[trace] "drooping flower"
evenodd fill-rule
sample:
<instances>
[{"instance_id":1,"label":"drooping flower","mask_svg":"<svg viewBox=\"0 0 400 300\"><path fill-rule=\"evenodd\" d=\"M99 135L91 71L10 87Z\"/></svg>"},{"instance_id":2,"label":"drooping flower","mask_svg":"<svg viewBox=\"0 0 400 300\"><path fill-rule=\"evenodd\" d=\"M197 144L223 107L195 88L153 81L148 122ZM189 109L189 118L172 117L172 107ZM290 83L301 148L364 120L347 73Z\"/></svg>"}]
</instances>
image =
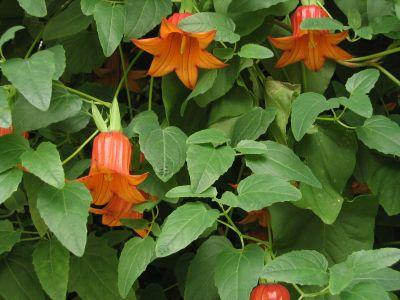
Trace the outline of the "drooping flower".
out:
<instances>
[{"instance_id":1,"label":"drooping flower","mask_svg":"<svg viewBox=\"0 0 400 300\"><path fill-rule=\"evenodd\" d=\"M91 166L88 176L80 178L79 181L83 182L90 191L92 196L92 203L96 205L105 205L112 199L116 197L130 203L136 204L144 202L146 200L142 193L137 189L137 185L143 182L147 177L147 173L139 175L131 175L130 171L132 147L128 138L123 133L115 131L109 132L101 132L95 139L93 145Z\"/></svg>"},{"instance_id":2,"label":"drooping flower","mask_svg":"<svg viewBox=\"0 0 400 300\"><path fill-rule=\"evenodd\" d=\"M293 32L291 36L277 38L269 37L269 41L277 48L283 50L283 53L276 65L278 69L303 60L306 67L313 71L317 71L322 68L326 59L339 60L345 60L349 59L353 56L337 46L337 45L347 37L349 32L345 31L338 33L331 33L327 30L302 30L300 26L303 20L311 18L326 18L330 16L320 6L314 5L299 6L291 17L291 24Z\"/></svg>"},{"instance_id":3,"label":"drooping flower","mask_svg":"<svg viewBox=\"0 0 400 300\"><path fill-rule=\"evenodd\" d=\"M102 208L95 208L91 207L90 210L91 213L102 215L102 224L112 227L122 226L121 219L142 219L144 214L134 211L134 203L128 202L117 197L113 197L107 205ZM144 230L135 230L139 235L143 237L147 234L147 230L143 229Z\"/></svg>"},{"instance_id":4,"label":"drooping flower","mask_svg":"<svg viewBox=\"0 0 400 300\"><path fill-rule=\"evenodd\" d=\"M263 209L257 210L248 212L246 217L239 222L237 223L242 224L246 224L253 223L257 222L260 226L264 228L268 227L270 220L270 216L269 211L265 208Z\"/></svg>"},{"instance_id":5,"label":"drooping flower","mask_svg":"<svg viewBox=\"0 0 400 300\"><path fill-rule=\"evenodd\" d=\"M143 39L132 39L132 42L138 47L154 56L151 66L148 72L149 76L158 77L163 76L174 71L182 82L187 88L193 89L197 83L198 75L198 68L209 69L216 69L228 66L205 50L214 39L216 32L215 30L206 32L192 33L183 31L178 26L178 22L192 14L186 13L175 13L170 18L162 20L160 31L160 37Z\"/></svg>"},{"instance_id":6,"label":"drooping flower","mask_svg":"<svg viewBox=\"0 0 400 300\"><path fill-rule=\"evenodd\" d=\"M0 127L0 136L8 135L9 134L13 134L14 132L13 128L11 127L6 128ZM22 132L22 136L24 136L27 140L29 137L29 133L27 132Z\"/></svg>"},{"instance_id":7,"label":"drooping flower","mask_svg":"<svg viewBox=\"0 0 400 300\"><path fill-rule=\"evenodd\" d=\"M121 79L123 74L123 70L121 64L121 57L117 50L114 54L107 59L102 67L97 68L93 70L95 74L99 77L98 82L104 85L111 86L115 88L117 87ZM138 82L138 79L145 78L147 72L144 70L131 70L127 75L128 85L128 89L133 92L137 93L141 91L141 88ZM124 60L125 67L128 67L128 61Z\"/></svg>"}]
</instances>

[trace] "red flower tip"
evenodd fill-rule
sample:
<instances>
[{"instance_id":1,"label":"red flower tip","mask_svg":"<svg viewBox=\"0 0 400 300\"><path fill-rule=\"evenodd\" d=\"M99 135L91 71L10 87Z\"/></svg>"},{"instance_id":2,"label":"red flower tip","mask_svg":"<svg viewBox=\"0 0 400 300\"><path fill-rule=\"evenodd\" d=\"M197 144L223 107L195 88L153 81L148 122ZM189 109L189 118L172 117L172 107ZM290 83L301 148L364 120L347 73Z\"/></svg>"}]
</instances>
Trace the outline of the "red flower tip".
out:
<instances>
[{"instance_id":1,"label":"red flower tip","mask_svg":"<svg viewBox=\"0 0 400 300\"><path fill-rule=\"evenodd\" d=\"M296 36L301 35L303 30L301 30L300 26L303 20L308 19L325 18L329 17L329 16L325 10L321 7L317 5L305 5L307 6L302 6L298 7L291 17L291 22L293 31L293 35ZM320 32L329 32L326 30L324 30Z\"/></svg>"},{"instance_id":2,"label":"red flower tip","mask_svg":"<svg viewBox=\"0 0 400 300\"><path fill-rule=\"evenodd\" d=\"M167 21L175 25L178 25L181 20L186 18L192 15L192 13L175 13L167 19Z\"/></svg>"},{"instance_id":3,"label":"red flower tip","mask_svg":"<svg viewBox=\"0 0 400 300\"><path fill-rule=\"evenodd\" d=\"M0 127L0 136L8 135L9 134L13 134L14 132L13 127L4 128ZM29 139L29 133L27 132L22 132L21 135L23 136L27 139Z\"/></svg>"},{"instance_id":4,"label":"red flower tip","mask_svg":"<svg viewBox=\"0 0 400 300\"><path fill-rule=\"evenodd\" d=\"M259 285L253 289L250 296L250 300L290 300L290 294L288 290L283 286L279 284L261 284L263 285Z\"/></svg>"}]
</instances>

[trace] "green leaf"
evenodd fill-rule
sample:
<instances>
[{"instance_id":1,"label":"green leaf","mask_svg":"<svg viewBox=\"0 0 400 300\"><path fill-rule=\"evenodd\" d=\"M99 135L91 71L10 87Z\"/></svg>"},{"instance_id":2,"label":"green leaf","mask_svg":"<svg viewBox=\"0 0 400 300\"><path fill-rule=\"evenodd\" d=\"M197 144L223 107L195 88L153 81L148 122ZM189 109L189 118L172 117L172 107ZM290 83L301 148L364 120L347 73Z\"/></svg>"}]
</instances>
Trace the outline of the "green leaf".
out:
<instances>
[{"instance_id":1,"label":"green leaf","mask_svg":"<svg viewBox=\"0 0 400 300\"><path fill-rule=\"evenodd\" d=\"M0 223L0 255L6 252L10 252L14 245L20 241L21 234L19 231L15 231L13 226L11 222L8 220L1 220Z\"/></svg>"},{"instance_id":2,"label":"green leaf","mask_svg":"<svg viewBox=\"0 0 400 300\"><path fill-rule=\"evenodd\" d=\"M42 237L48 232L48 228L45 223L41 217L37 208L37 197L38 193L46 184L32 174L25 174L23 181L24 186L27 195L29 207L29 211L32 219L33 224L37 230L40 236Z\"/></svg>"},{"instance_id":3,"label":"green leaf","mask_svg":"<svg viewBox=\"0 0 400 300\"><path fill-rule=\"evenodd\" d=\"M184 299L191 300L211 300L218 299L218 292L214 282L214 276L216 269L216 261L219 254L223 251L229 251L232 246L229 240L223 236L212 236L198 248L196 255L190 264L187 274L184 297Z\"/></svg>"},{"instance_id":4,"label":"green leaf","mask_svg":"<svg viewBox=\"0 0 400 300\"><path fill-rule=\"evenodd\" d=\"M231 167L235 157L235 151L229 146L223 146L216 148L210 145L199 145L193 144L188 147L187 154L187 162L190 178L192 191L195 193L201 193L208 189L213 183Z\"/></svg>"},{"instance_id":5,"label":"green leaf","mask_svg":"<svg viewBox=\"0 0 400 300\"><path fill-rule=\"evenodd\" d=\"M378 80L380 74L378 70L374 69L365 69L355 74L348 79L346 83L346 87L347 91L351 94L366 94L370 92L370 91Z\"/></svg>"},{"instance_id":6,"label":"green leaf","mask_svg":"<svg viewBox=\"0 0 400 300\"><path fill-rule=\"evenodd\" d=\"M38 0L34 1L30 0L18 0L19 5L26 11L29 15L37 17L43 17L47 15L47 11L46 4L45 0Z\"/></svg>"},{"instance_id":7,"label":"green leaf","mask_svg":"<svg viewBox=\"0 0 400 300\"><path fill-rule=\"evenodd\" d=\"M87 16L88 16L92 15L94 10L97 3L101 1L102 0L81 0L80 2L82 13Z\"/></svg>"},{"instance_id":8,"label":"green leaf","mask_svg":"<svg viewBox=\"0 0 400 300\"><path fill-rule=\"evenodd\" d=\"M17 165L20 161L20 157L23 153L29 149L29 143L23 136L13 134L11 135L0 136L0 173L5 171Z\"/></svg>"},{"instance_id":9,"label":"green leaf","mask_svg":"<svg viewBox=\"0 0 400 300\"><path fill-rule=\"evenodd\" d=\"M400 249L392 248L382 248L384 249L368 250L361 250L352 254L343 262L335 265L330 268L330 273L329 290L334 295L339 293L351 284L353 280L357 280L357 276L364 276L368 274L390 266L394 264L400 260Z\"/></svg>"},{"instance_id":10,"label":"green leaf","mask_svg":"<svg viewBox=\"0 0 400 300\"><path fill-rule=\"evenodd\" d=\"M230 13L240 13L257 11L257 10L269 8L280 3L287 1L288 0L271 0L267 1L263 0L233 0L229 6L228 9Z\"/></svg>"},{"instance_id":11,"label":"green leaf","mask_svg":"<svg viewBox=\"0 0 400 300\"><path fill-rule=\"evenodd\" d=\"M49 108L52 89L52 79L55 72L54 54L48 50L44 50L36 53L27 59L16 58L8 60L0 65L2 71L7 78L15 87L18 91L22 93L27 100L34 106L43 111L45 111Z\"/></svg>"},{"instance_id":12,"label":"green leaf","mask_svg":"<svg viewBox=\"0 0 400 300\"><path fill-rule=\"evenodd\" d=\"M54 237L49 240L41 240L37 246L33 253L33 263L36 273L43 288L52 299L64 299L67 293L68 278L69 272L69 253Z\"/></svg>"},{"instance_id":13,"label":"green leaf","mask_svg":"<svg viewBox=\"0 0 400 300\"><path fill-rule=\"evenodd\" d=\"M0 86L0 127L5 128L11 127L12 123L11 118L11 111L8 98L9 97L8 93L4 88Z\"/></svg>"},{"instance_id":14,"label":"green leaf","mask_svg":"<svg viewBox=\"0 0 400 300\"><path fill-rule=\"evenodd\" d=\"M356 285L347 290L340 294L340 299L347 300L361 300L359 299L368 300L374 300L378 299L383 300L389 300L391 299L387 293L382 289L382 287L373 283L368 283L364 282Z\"/></svg>"},{"instance_id":15,"label":"green leaf","mask_svg":"<svg viewBox=\"0 0 400 300\"><path fill-rule=\"evenodd\" d=\"M35 175L45 182L57 188L62 188L65 183L64 172L60 158L57 148L54 144L47 142L42 142L38 147L36 151L31 149L25 152L21 157L22 165Z\"/></svg>"},{"instance_id":16,"label":"green leaf","mask_svg":"<svg viewBox=\"0 0 400 300\"><path fill-rule=\"evenodd\" d=\"M218 80L215 80L211 88L204 93L195 97L195 102L201 107L206 107L210 103L217 100L217 99L226 95L232 88L237 78L238 74L240 70L240 62L239 58L233 58L230 62L228 67L223 68L217 70L217 76Z\"/></svg>"},{"instance_id":17,"label":"green leaf","mask_svg":"<svg viewBox=\"0 0 400 300\"><path fill-rule=\"evenodd\" d=\"M6 201L18 188L20 182L21 182L23 174L22 170L18 168L13 168L0 174L0 204Z\"/></svg>"},{"instance_id":18,"label":"green leaf","mask_svg":"<svg viewBox=\"0 0 400 300\"><path fill-rule=\"evenodd\" d=\"M328 282L329 276L327 272L328 266L328 262L324 256L317 251L309 250L302 250L300 251L293 251L280 256L268 263L264 270L262 277L267 278L270 280L305 285L314 285L323 286Z\"/></svg>"},{"instance_id":19,"label":"green leaf","mask_svg":"<svg viewBox=\"0 0 400 300\"><path fill-rule=\"evenodd\" d=\"M76 182L67 182L63 188L59 190L50 186L46 186L38 192L37 207L41 216L49 228L63 245L74 254L77 256L82 256L85 248L87 230L86 225L90 203L92 199L90 194L83 184Z\"/></svg>"},{"instance_id":20,"label":"green leaf","mask_svg":"<svg viewBox=\"0 0 400 300\"><path fill-rule=\"evenodd\" d=\"M400 272L392 269L390 268L384 268L377 271L363 275L358 275L354 282L365 282L374 283L378 285L386 291L395 291L400 289Z\"/></svg>"},{"instance_id":21,"label":"green leaf","mask_svg":"<svg viewBox=\"0 0 400 300\"><path fill-rule=\"evenodd\" d=\"M181 106L183 107L180 111L185 110L187 101L206 92L211 89L216 79L218 74L218 70L216 69L212 69L214 70L208 70L201 73L200 73L198 82L193 90L187 97L184 104Z\"/></svg>"},{"instance_id":22,"label":"green leaf","mask_svg":"<svg viewBox=\"0 0 400 300\"><path fill-rule=\"evenodd\" d=\"M366 118L370 118L371 117L373 113L373 109L369 96L365 94L357 93L353 93L350 97L349 99L343 97L337 98L340 104L341 104L348 108L357 114Z\"/></svg>"},{"instance_id":23,"label":"green leaf","mask_svg":"<svg viewBox=\"0 0 400 300\"><path fill-rule=\"evenodd\" d=\"M179 186L175 187L167 192L166 197L171 198L212 198L216 197L217 193L217 191L215 187L209 187L208 189L201 193L196 193L192 192L190 185L185 185L183 186Z\"/></svg>"},{"instance_id":24,"label":"green leaf","mask_svg":"<svg viewBox=\"0 0 400 300\"><path fill-rule=\"evenodd\" d=\"M25 28L24 26L18 26L20 25L11 27L4 32L0 37L0 49L1 49L3 45L9 41L14 39L15 35L15 33Z\"/></svg>"},{"instance_id":25,"label":"green leaf","mask_svg":"<svg viewBox=\"0 0 400 300\"><path fill-rule=\"evenodd\" d=\"M219 202L218 203L233 207L239 207L239 201L237 196L231 192L230 191L225 191L220 199L217 198L212 200Z\"/></svg>"},{"instance_id":26,"label":"green leaf","mask_svg":"<svg viewBox=\"0 0 400 300\"><path fill-rule=\"evenodd\" d=\"M197 132L193 134L187 139L186 143L189 144L200 144L211 143L215 145L213 146L217 146L226 143L230 141L226 136L224 132L218 129L212 128L208 128L210 129L205 129Z\"/></svg>"},{"instance_id":27,"label":"green leaf","mask_svg":"<svg viewBox=\"0 0 400 300\"><path fill-rule=\"evenodd\" d=\"M182 29L189 32L203 32L207 31L216 30L215 41L234 43L239 41L240 37L238 34L234 33L235 29L235 23L226 15L213 12L200 12L186 18L180 21L179 26Z\"/></svg>"},{"instance_id":28,"label":"green leaf","mask_svg":"<svg viewBox=\"0 0 400 300\"><path fill-rule=\"evenodd\" d=\"M228 60L232 58L233 57L235 53L234 54L234 49L230 48L214 48L213 51L213 55L220 59L224 60Z\"/></svg>"},{"instance_id":29,"label":"green leaf","mask_svg":"<svg viewBox=\"0 0 400 300\"><path fill-rule=\"evenodd\" d=\"M55 87L52 92L51 103L47 111L40 110L32 105L21 95L19 95L13 106L12 115L14 128L20 131L28 131L43 128L51 124L62 121L78 114L82 107L82 101L80 97L76 95L73 95L61 88Z\"/></svg>"},{"instance_id":30,"label":"green leaf","mask_svg":"<svg viewBox=\"0 0 400 300\"><path fill-rule=\"evenodd\" d=\"M383 116L378 115L370 118L365 121L363 126L356 128L356 132L359 139L368 147L372 149L375 149L385 154L391 154L395 155L400 156L400 126L396 123L388 118Z\"/></svg>"},{"instance_id":31,"label":"green leaf","mask_svg":"<svg viewBox=\"0 0 400 300\"><path fill-rule=\"evenodd\" d=\"M250 140L241 140L237 145L235 149L237 151L243 154L251 155L260 154L265 154L268 150L268 148L264 143Z\"/></svg>"},{"instance_id":32,"label":"green leaf","mask_svg":"<svg viewBox=\"0 0 400 300\"><path fill-rule=\"evenodd\" d=\"M259 107L256 107L251 110L237 119L232 130L231 139L232 145L236 146L241 140L255 140L267 131L268 127L275 118L276 110L272 108L263 109Z\"/></svg>"},{"instance_id":33,"label":"green leaf","mask_svg":"<svg viewBox=\"0 0 400 300\"><path fill-rule=\"evenodd\" d=\"M214 278L221 300L241 300L250 298L250 293L253 287L256 286L264 264L264 252L259 246L252 244L254 245L248 245L243 249L235 249L232 247L221 251L217 258Z\"/></svg>"},{"instance_id":34,"label":"green leaf","mask_svg":"<svg viewBox=\"0 0 400 300\"><path fill-rule=\"evenodd\" d=\"M3 299L23 300L44 300L45 297L32 265L31 247L26 245L22 247L15 247L11 253L6 256L2 256L0 259L0 294Z\"/></svg>"},{"instance_id":35,"label":"green leaf","mask_svg":"<svg viewBox=\"0 0 400 300\"><path fill-rule=\"evenodd\" d=\"M315 187L320 188L321 184L312 172L299 158L290 148L272 141L266 141L261 143L265 148L263 155L246 155L246 165L256 174L266 174L275 176L285 180L294 180L306 183Z\"/></svg>"},{"instance_id":36,"label":"green leaf","mask_svg":"<svg viewBox=\"0 0 400 300\"><path fill-rule=\"evenodd\" d=\"M170 126L164 129L158 128L152 130L147 134L140 134L139 143L140 141L141 150L144 154L146 158L152 166L157 176L164 182L168 181L171 177L181 169L185 162L186 156L185 154L186 150L186 136L179 128Z\"/></svg>"},{"instance_id":37,"label":"green leaf","mask_svg":"<svg viewBox=\"0 0 400 300\"><path fill-rule=\"evenodd\" d=\"M95 31L82 31L82 32L67 38L60 40L60 42L63 46L65 50L66 54L66 60L68 63L66 66L66 74L70 76L70 75L80 73L91 73L95 68L100 67L104 60L104 56L99 42L98 36Z\"/></svg>"},{"instance_id":38,"label":"green leaf","mask_svg":"<svg viewBox=\"0 0 400 300\"><path fill-rule=\"evenodd\" d=\"M163 225L161 233L157 241L155 250L157 257L164 257L172 254L184 248L199 237L207 228L211 227L218 217L220 211L213 209L209 209L203 204L199 202L195 202L193 203L187 203L177 208L168 216Z\"/></svg>"},{"instance_id":39,"label":"green leaf","mask_svg":"<svg viewBox=\"0 0 400 300\"><path fill-rule=\"evenodd\" d=\"M311 127L320 113L331 108L338 107L338 103L336 101L334 102L327 101L323 95L311 92L307 93L304 93L297 97L293 102L291 118L292 131L296 141L300 141L307 132Z\"/></svg>"},{"instance_id":40,"label":"green leaf","mask_svg":"<svg viewBox=\"0 0 400 300\"><path fill-rule=\"evenodd\" d=\"M274 80L270 77L268 77L264 84L265 88L265 100L268 106L274 107L276 110L276 116L274 121L270 126L270 130L276 141L283 144L287 144L287 136L286 132L292 106L293 101L300 93L300 85L295 85L285 82Z\"/></svg>"},{"instance_id":41,"label":"green leaf","mask_svg":"<svg viewBox=\"0 0 400 300\"><path fill-rule=\"evenodd\" d=\"M43 40L52 40L66 37L71 36L84 30L88 27L94 18L83 15L81 9L79 0L75 0L64 10L49 20L44 28L43 35Z\"/></svg>"},{"instance_id":42,"label":"green leaf","mask_svg":"<svg viewBox=\"0 0 400 300\"><path fill-rule=\"evenodd\" d=\"M257 44L247 44L243 46L242 46L239 52L238 53L239 56L245 58L259 59L263 59L270 58L274 56L273 52L268 48Z\"/></svg>"},{"instance_id":43,"label":"green leaf","mask_svg":"<svg viewBox=\"0 0 400 300\"><path fill-rule=\"evenodd\" d=\"M276 202L295 201L301 199L301 195L300 191L288 182L278 178L268 175L261 174L257 175L253 174L240 182L237 189L238 193L239 207L247 211L258 210L271 205Z\"/></svg>"},{"instance_id":44,"label":"green leaf","mask_svg":"<svg viewBox=\"0 0 400 300\"><path fill-rule=\"evenodd\" d=\"M148 228L150 222L144 219L121 219L121 223L125 226L135 230L138 229L144 229ZM147 202L141 205L148 204L152 204L151 202ZM136 210L136 205L134 210L139 212L139 210Z\"/></svg>"},{"instance_id":45,"label":"green leaf","mask_svg":"<svg viewBox=\"0 0 400 300\"><path fill-rule=\"evenodd\" d=\"M271 214L272 229L274 236L274 245L283 252L306 249L311 249L321 252L328 260L330 264L343 261L349 254L362 249L371 249L374 241L374 236L375 218L377 213L378 203L377 199L372 196L360 196L355 198L351 203L344 203L341 211L335 222L331 225L326 225L316 216L311 211L297 208L287 203L282 203L276 204L268 208Z\"/></svg>"},{"instance_id":46,"label":"green leaf","mask_svg":"<svg viewBox=\"0 0 400 300\"><path fill-rule=\"evenodd\" d=\"M54 56L55 70L54 74L53 75L53 80L57 80L61 77L65 70L66 66L66 62L65 51L62 45L57 45L52 47L47 49L47 50L52 52Z\"/></svg>"},{"instance_id":47,"label":"green leaf","mask_svg":"<svg viewBox=\"0 0 400 300\"><path fill-rule=\"evenodd\" d=\"M124 10L123 6L119 5L113 5L107 2L102 1L96 4L93 14L96 22L100 43L102 47L104 55L107 57L112 55L118 46L122 39L124 31Z\"/></svg>"},{"instance_id":48,"label":"green leaf","mask_svg":"<svg viewBox=\"0 0 400 300\"><path fill-rule=\"evenodd\" d=\"M209 115L209 124L213 124L217 122L225 119L239 116L249 111L253 108L253 99L250 93L243 88L237 87L235 86L226 94L213 103Z\"/></svg>"},{"instance_id":49,"label":"green leaf","mask_svg":"<svg viewBox=\"0 0 400 300\"><path fill-rule=\"evenodd\" d=\"M305 208L310 209L322 219L326 224L332 224L335 220L339 213L344 200L341 195L346 185L348 180L353 173L356 161L357 143L354 134L339 126L318 126L316 133L307 136L302 145L302 154L305 158L307 164L318 179L322 185L322 189L313 187L306 184L301 184L300 188L303 196L301 201L295 204ZM341 154L339 157L337 153Z\"/></svg>"},{"instance_id":50,"label":"green leaf","mask_svg":"<svg viewBox=\"0 0 400 300\"><path fill-rule=\"evenodd\" d=\"M123 298L126 298L128 294L131 289L133 284L136 280L145 270L147 266L152 260L154 256L155 241L150 237L144 238L144 239L136 237L129 240L125 245L121 253L118 265L118 288L120 293Z\"/></svg>"},{"instance_id":51,"label":"green leaf","mask_svg":"<svg viewBox=\"0 0 400 300\"><path fill-rule=\"evenodd\" d=\"M119 296L117 282L118 274L117 270L118 266L117 251L107 245L107 241L104 239L98 238L91 234L88 238L87 246L84 255L80 258L73 256L71 257L70 266L70 270L68 288L69 292L77 292L80 298L90 300L100 299L115 300L123 299ZM128 297L128 299L134 299L136 298Z\"/></svg>"},{"instance_id":52,"label":"green leaf","mask_svg":"<svg viewBox=\"0 0 400 300\"><path fill-rule=\"evenodd\" d=\"M124 35L127 40L131 38L139 38L146 34L159 24L161 20L171 14L172 10L172 4L170 0L136 0L134 1L127 1L125 4L125 18Z\"/></svg>"},{"instance_id":53,"label":"green leaf","mask_svg":"<svg viewBox=\"0 0 400 300\"><path fill-rule=\"evenodd\" d=\"M347 29L347 26L345 26L339 21L335 19L327 17L323 17L325 18L311 18L305 19L301 22L300 27L301 29L306 30L329 30L333 31L338 30L343 30Z\"/></svg>"}]
</instances>

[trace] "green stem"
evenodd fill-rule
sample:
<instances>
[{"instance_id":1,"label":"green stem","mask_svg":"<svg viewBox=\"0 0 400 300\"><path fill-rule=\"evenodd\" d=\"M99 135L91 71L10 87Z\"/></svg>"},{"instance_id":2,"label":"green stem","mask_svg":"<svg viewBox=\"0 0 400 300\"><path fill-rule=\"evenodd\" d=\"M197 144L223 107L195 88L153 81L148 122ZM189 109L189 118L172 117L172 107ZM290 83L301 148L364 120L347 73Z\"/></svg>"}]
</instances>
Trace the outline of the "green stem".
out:
<instances>
[{"instance_id":1,"label":"green stem","mask_svg":"<svg viewBox=\"0 0 400 300\"><path fill-rule=\"evenodd\" d=\"M389 49L384 51L369 55L365 56L357 57L349 59L348 62L359 62L373 59L378 58L395 53L400 52L400 47L395 47L397 48Z\"/></svg>"},{"instance_id":2,"label":"green stem","mask_svg":"<svg viewBox=\"0 0 400 300\"><path fill-rule=\"evenodd\" d=\"M64 89L72 93L80 96L87 99L91 100L92 102L89 103L95 102L97 104L102 105L107 107L111 107L111 103L107 102L104 101L93 96L87 94L78 90L68 87L61 83L57 82L53 82L53 85Z\"/></svg>"},{"instance_id":3,"label":"green stem","mask_svg":"<svg viewBox=\"0 0 400 300\"><path fill-rule=\"evenodd\" d=\"M152 103L153 93L154 77L151 77L150 82L149 91L148 106L148 110L151 111L152 109Z\"/></svg>"},{"instance_id":4,"label":"green stem","mask_svg":"<svg viewBox=\"0 0 400 300\"><path fill-rule=\"evenodd\" d=\"M33 241L42 239L42 237L34 237L30 238L25 238L20 240L21 242L28 241Z\"/></svg>"},{"instance_id":5,"label":"green stem","mask_svg":"<svg viewBox=\"0 0 400 300\"><path fill-rule=\"evenodd\" d=\"M240 231L236 226L228 214L225 210L223 206L224 205L219 204L220 207L222 211L222 213L227 220L230 226L228 227L230 228L238 234L241 244L242 248L244 248L244 242L243 235ZM219 220L218 220L220 222L224 222ZM224 223L226 224L225 221Z\"/></svg>"},{"instance_id":6,"label":"green stem","mask_svg":"<svg viewBox=\"0 0 400 300\"><path fill-rule=\"evenodd\" d=\"M152 220L148 229L148 234L147 234L148 236L151 232L155 222L159 214L159 211L158 206L155 206L156 213L155 214L153 208L151 211L152 216Z\"/></svg>"},{"instance_id":7,"label":"green stem","mask_svg":"<svg viewBox=\"0 0 400 300\"><path fill-rule=\"evenodd\" d=\"M121 43L118 48L119 48L119 51L121 60L121 64L123 72L123 78L125 78L124 82L125 82L126 95L127 97L130 120L131 119L133 118L132 105L129 88L127 77L128 76L124 76L129 72L125 66L125 61L123 51L121 45Z\"/></svg>"},{"instance_id":8,"label":"green stem","mask_svg":"<svg viewBox=\"0 0 400 300\"><path fill-rule=\"evenodd\" d=\"M370 65L376 68L381 72L384 74L397 85L400 86L400 80L399 80L394 76L387 70L383 67L377 63L373 62L374 63L370 63Z\"/></svg>"},{"instance_id":9,"label":"green stem","mask_svg":"<svg viewBox=\"0 0 400 300\"><path fill-rule=\"evenodd\" d=\"M27 58L30 56L36 44L39 40L41 37L43 33L43 30L41 30L37 35L33 41L24 58L26 59Z\"/></svg>"},{"instance_id":10,"label":"green stem","mask_svg":"<svg viewBox=\"0 0 400 300\"><path fill-rule=\"evenodd\" d=\"M3 215L0 215L0 219L5 218L7 218L13 215L14 213L14 211L12 211L8 213Z\"/></svg>"},{"instance_id":11,"label":"green stem","mask_svg":"<svg viewBox=\"0 0 400 300\"><path fill-rule=\"evenodd\" d=\"M135 57L132 60L126 69L126 73L125 71L118 85L115 93L114 98L118 97L119 91L121 90L122 86L126 79L129 72L135 63L140 57L143 53L143 51L139 51Z\"/></svg>"},{"instance_id":12,"label":"green stem","mask_svg":"<svg viewBox=\"0 0 400 300\"><path fill-rule=\"evenodd\" d=\"M28 231L23 230L19 232L22 232L20 233L29 234L36 235L40 235L38 232Z\"/></svg>"},{"instance_id":13,"label":"green stem","mask_svg":"<svg viewBox=\"0 0 400 300\"><path fill-rule=\"evenodd\" d=\"M72 159L88 144L99 132L99 130L97 130L82 143L71 155L64 160L62 161L62 165L65 165L67 163Z\"/></svg>"}]
</instances>

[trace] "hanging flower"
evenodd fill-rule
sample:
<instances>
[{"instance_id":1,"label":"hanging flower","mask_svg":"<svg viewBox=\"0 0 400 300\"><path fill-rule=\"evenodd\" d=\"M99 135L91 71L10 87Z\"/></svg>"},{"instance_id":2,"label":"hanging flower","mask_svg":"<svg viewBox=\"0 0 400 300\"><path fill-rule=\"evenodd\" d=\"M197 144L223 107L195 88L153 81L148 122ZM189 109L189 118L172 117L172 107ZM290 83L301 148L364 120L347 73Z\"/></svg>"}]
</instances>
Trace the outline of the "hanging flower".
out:
<instances>
[{"instance_id":1,"label":"hanging flower","mask_svg":"<svg viewBox=\"0 0 400 300\"><path fill-rule=\"evenodd\" d=\"M268 227L268 225L270 221L270 216L269 211L265 208L263 209L257 210L248 212L246 217L239 222L237 223L242 224L248 224L257 222L260 226L264 228Z\"/></svg>"},{"instance_id":2,"label":"hanging flower","mask_svg":"<svg viewBox=\"0 0 400 300\"><path fill-rule=\"evenodd\" d=\"M293 32L291 36L278 38L269 37L269 41L277 48L283 50L283 53L276 65L278 69L297 62L302 60L308 69L315 71L320 70L323 66L326 59L341 60L347 60L353 56L336 46L347 37L349 32L345 31L338 33L331 33L327 30L302 30L300 27L302 21L309 18L326 18L330 16L320 6L314 5L299 6L291 17L291 24Z\"/></svg>"},{"instance_id":3,"label":"hanging flower","mask_svg":"<svg viewBox=\"0 0 400 300\"><path fill-rule=\"evenodd\" d=\"M92 202L96 205L104 205L112 199L116 197L133 204L141 203L146 200L142 193L138 190L136 186L143 182L147 178L147 173L140 175L131 175L130 171L132 147L128 138L120 132L115 131L109 132L101 132L95 139L93 145L91 165L89 175L85 177L80 178L79 181L83 182L90 191L93 199Z\"/></svg>"},{"instance_id":4,"label":"hanging flower","mask_svg":"<svg viewBox=\"0 0 400 300\"><path fill-rule=\"evenodd\" d=\"M160 31L160 37L143 39L132 39L132 41L137 47L155 56L148 72L149 76L158 77L163 76L174 71L186 87L192 89L195 87L198 77L198 68L209 69L216 69L225 67L226 65L211 54L205 50L214 39L216 32L215 30L207 32L193 33L183 31L178 26L178 22L192 14L186 13L175 13L170 18L162 20Z\"/></svg>"},{"instance_id":5,"label":"hanging flower","mask_svg":"<svg viewBox=\"0 0 400 300\"><path fill-rule=\"evenodd\" d=\"M0 136L8 135L9 134L13 134L14 132L13 128L11 127L6 128L0 127ZM27 132L22 132L22 134L27 140L29 137L29 133Z\"/></svg>"},{"instance_id":6,"label":"hanging flower","mask_svg":"<svg viewBox=\"0 0 400 300\"><path fill-rule=\"evenodd\" d=\"M98 82L104 85L111 86L115 88L117 87L123 75L123 71L121 65L121 58L117 50L114 54L107 59L102 67L93 70L95 74L99 77ZM128 84L128 89L133 92L139 93L141 89L138 80L146 77L146 70L133 70L128 72L127 76ZM128 61L124 60L125 67L128 67Z\"/></svg>"},{"instance_id":7,"label":"hanging flower","mask_svg":"<svg viewBox=\"0 0 400 300\"><path fill-rule=\"evenodd\" d=\"M102 224L112 227L122 226L121 219L142 219L144 215L138 212L134 211L134 204L123 200L115 196L105 207L101 208L95 208L91 207L90 210L91 213L102 215ZM139 235L143 237L147 234L147 230L143 229L144 230L135 230Z\"/></svg>"}]
</instances>

